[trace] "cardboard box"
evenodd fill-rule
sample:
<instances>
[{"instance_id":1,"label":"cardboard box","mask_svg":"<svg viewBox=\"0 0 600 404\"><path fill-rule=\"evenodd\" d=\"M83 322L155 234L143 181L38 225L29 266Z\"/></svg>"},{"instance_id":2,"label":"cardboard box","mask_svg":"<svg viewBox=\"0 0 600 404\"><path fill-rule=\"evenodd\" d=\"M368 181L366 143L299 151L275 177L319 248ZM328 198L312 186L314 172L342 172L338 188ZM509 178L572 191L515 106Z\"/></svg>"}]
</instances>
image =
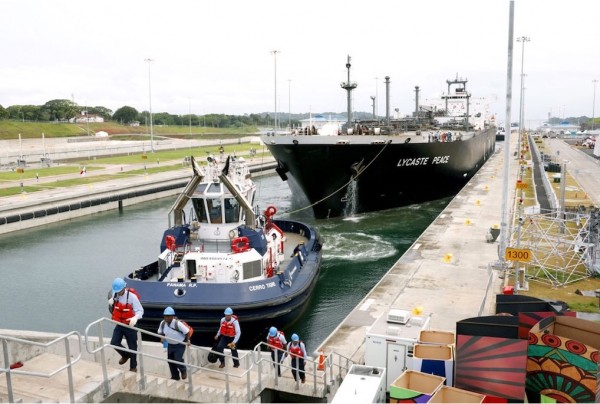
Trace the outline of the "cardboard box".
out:
<instances>
[{"instance_id":1,"label":"cardboard box","mask_svg":"<svg viewBox=\"0 0 600 404\"><path fill-rule=\"evenodd\" d=\"M442 386L431 398L428 403L481 403L485 400L485 395L476 393L461 389L446 386Z\"/></svg>"},{"instance_id":2,"label":"cardboard box","mask_svg":"<svg viewBox=\"0 0 600 404\"><path fill-rule=\"evenodd\" d=\"M455 344L455 334L451 332L446 331L426 330L421 331L418 339L418 343L423 344L448 345Z\"/></svg>"},{"instance_id":3,"label":"cardboard box","mask_svg":"<svg viewBox=\"0 0 600 404\"><path fill-rule=\"evenodd\" d=\"M405 402L427 402L443 385L446 378L410 370L405 370L390 386L390 402L397 402L401 400Z\"/></svg>"},{"instance_id":4,"label":"cardboard box","mask_svg":"<svg viewBox=\"0 0 600 404\"><path fill-rule=\"evenodd\" d=\"M420 372L440 376L446 378L445 384L448 386L453 386L454 360L452 348L450 346L419 344L414 344L413 357L411 363L411 369Z\"/></svg>"},{"instance_id":5,"label":"cardboard box","mask_svg":"<svg viewBox=\"0 0 600 404\"><path fill-rule=\"evenodd\" d=\"M544 318L530 329L530 333L544 333L544 332L578 341L594 348L600 350L600 324L595 322L568 316L557 316Z\"/></svg>"}]
</instances>

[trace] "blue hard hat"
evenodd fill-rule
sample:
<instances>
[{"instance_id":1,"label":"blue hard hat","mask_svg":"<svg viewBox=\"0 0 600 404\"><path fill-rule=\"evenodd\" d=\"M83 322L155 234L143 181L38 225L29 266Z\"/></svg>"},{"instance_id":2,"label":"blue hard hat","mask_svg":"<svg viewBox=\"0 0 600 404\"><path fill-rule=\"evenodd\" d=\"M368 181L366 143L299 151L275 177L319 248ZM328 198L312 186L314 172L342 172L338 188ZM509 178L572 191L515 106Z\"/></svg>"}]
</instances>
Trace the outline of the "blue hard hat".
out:
<instances>
[{"instance_id":1,"label":"blue hard hat","mask_svg":"<svg viewBox=\"0 0 600 404\"><path fill-rule=\"evenodd\" d=\"M275 327L270 327L269 332L269 336L274 337L277 333L277 328Z\"/></svg>"},{"instance_id":2,"label":"blue hard hat","mask_svg":"<svg viewBox=\"0 0 600 404\"><path fill-rule=\"evenodd\" d=\"M296 342L299 341L299 336L297 334L292 334L291 339L291 340Z\"/></svg>"},{"instance_id":3,"label":"blue hard hat","mask_svg":"<svg viewBox=\"0 0 600 404\"><path fill-rule=\"evenodd\" d=\"M229 307L227 307L224 312L225 315L231 315L233 314L233 310Z\"/></svg>"},{"instance_id":4,"label":"blue hard hat","mask_svg":"<svg viewBox=\"0 0 600 404\"><path fill-rule=\"evenodd\" d=\"M115 278L112 284L112 289L113 293L118 293L122 291L126 286L126 282L121 278Z\"/></svg>"},{"instance_id":5,"label":"blue hard hat","mask_svg":"<svg viewBox=\"0 0 600 404\"><path fill-rule=\"evenodd\" d=\"M174 316L175 314L175 312L173 308L169 306L164 310L163 315L168 316Z\"/></svg>"}]
</instances>

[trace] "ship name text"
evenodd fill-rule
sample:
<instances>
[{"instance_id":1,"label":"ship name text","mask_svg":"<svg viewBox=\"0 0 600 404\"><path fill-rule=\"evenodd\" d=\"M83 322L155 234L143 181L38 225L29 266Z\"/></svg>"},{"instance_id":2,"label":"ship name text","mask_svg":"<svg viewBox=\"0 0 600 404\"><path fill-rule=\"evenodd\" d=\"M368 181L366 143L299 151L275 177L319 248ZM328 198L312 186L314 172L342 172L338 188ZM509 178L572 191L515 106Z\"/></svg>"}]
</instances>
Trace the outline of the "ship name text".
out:
<instances>
[{"instance_id":1,"label":"ship name text","mask_svg":"<svg viewBox=\"0 0 600 404\"><path fill-rule=\"evenodd\" d=\"M400 159L397 164L398 167L421 166L431 164L448 164L450 156L446 155L447 156L439 156L433 157L430 163L430 157L408 158L404 159Z\"/></svg>"},{"instance_id":2,"label":"ship name text","mask_svg":"<svg viewBox=\"0 0 600 404\"><path fill-rule=\"evenodd\" d=\"M268 282L270 283L249 286L249 290L252 291L254 291L263 290L267 288L271 288L276 286L275 282Z\"/></svg>"}]
</instances>

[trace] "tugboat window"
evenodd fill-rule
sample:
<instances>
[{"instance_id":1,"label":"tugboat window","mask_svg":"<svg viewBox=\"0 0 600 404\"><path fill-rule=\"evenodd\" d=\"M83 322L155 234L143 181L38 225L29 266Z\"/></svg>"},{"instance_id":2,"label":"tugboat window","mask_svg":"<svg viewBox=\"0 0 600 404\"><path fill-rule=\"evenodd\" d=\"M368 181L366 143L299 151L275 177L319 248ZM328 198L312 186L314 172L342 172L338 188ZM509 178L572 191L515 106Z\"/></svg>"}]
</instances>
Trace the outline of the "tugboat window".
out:
<instances>
[{"instance_id":1,"label":"tugboat window","mask_svg":"<svg viewBox=\"0 0 600 404\"><path fill-rule=\"evenodd\" d=\"M225 223L234 223L238 221L240 216L240 206L235 198L227 198L224 203L225 211Z\"/></svg>"},{"instance_id":2,"label":"tugboat window","mask_svg":"<svg viewBox=\"0 0 600 404\"><path fill-rule=\"evenodd\" d=\"M212 223L222 223L222 210L221 199L207 199L207 211L209 215L210 221Z\"/></svg>"},{"instance_id":3,"label":"tugboat window","mask_svg":"<svg viewBox=\"0 0 600 404\"><path fill-rule=\"evenodd\" d=\"M217 183L211 183L209 186L208 191L207 189L206 193L221 193L221 184Z\"/></svg>"},{"instance_id":4,"label":"tugboat window","mask_svg":"<svg viewBox=\"0 0 600 404\"><path fill-rule=\"evenodd\" d=\"M208 223L208 218L209 216L205 207L204 200L205 199L199 198L193 198L192 201L195 213L196 213L196 217L200 219L198 220L203 223Z\"/></svg>"}]
</instances>

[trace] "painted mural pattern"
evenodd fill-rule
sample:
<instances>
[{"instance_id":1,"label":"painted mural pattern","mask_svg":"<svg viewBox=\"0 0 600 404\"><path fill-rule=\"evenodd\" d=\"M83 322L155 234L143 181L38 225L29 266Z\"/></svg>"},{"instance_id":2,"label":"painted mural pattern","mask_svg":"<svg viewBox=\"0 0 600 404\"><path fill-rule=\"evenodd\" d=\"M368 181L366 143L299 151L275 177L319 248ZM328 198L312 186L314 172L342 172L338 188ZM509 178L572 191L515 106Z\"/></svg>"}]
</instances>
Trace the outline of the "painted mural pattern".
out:
<instances>
[{"instance_id":1,"label":"painted mural pattern","mask_svg":"<svg viewBox=\"0 0 600 404\"><path fill-rule=\"evenodd\" d=\"M478 393L520 401L524 398L527 356L527 340L487 337L458 335L456 348L455 379L455 387Z\"/></svg>"},{"instance_id":2,"label":"painted mural pattern","mask_svg":"<svg viewBox=\"0 0 600 404\"><path fill-rule=\"evenodd\" d=\"M599 351L578 341L548 333L543 334L529 333L529 340L527 370L527 391L551 397L559 402L595 402L596 376L598 367Z\"/></svg>"}]
</instances>

